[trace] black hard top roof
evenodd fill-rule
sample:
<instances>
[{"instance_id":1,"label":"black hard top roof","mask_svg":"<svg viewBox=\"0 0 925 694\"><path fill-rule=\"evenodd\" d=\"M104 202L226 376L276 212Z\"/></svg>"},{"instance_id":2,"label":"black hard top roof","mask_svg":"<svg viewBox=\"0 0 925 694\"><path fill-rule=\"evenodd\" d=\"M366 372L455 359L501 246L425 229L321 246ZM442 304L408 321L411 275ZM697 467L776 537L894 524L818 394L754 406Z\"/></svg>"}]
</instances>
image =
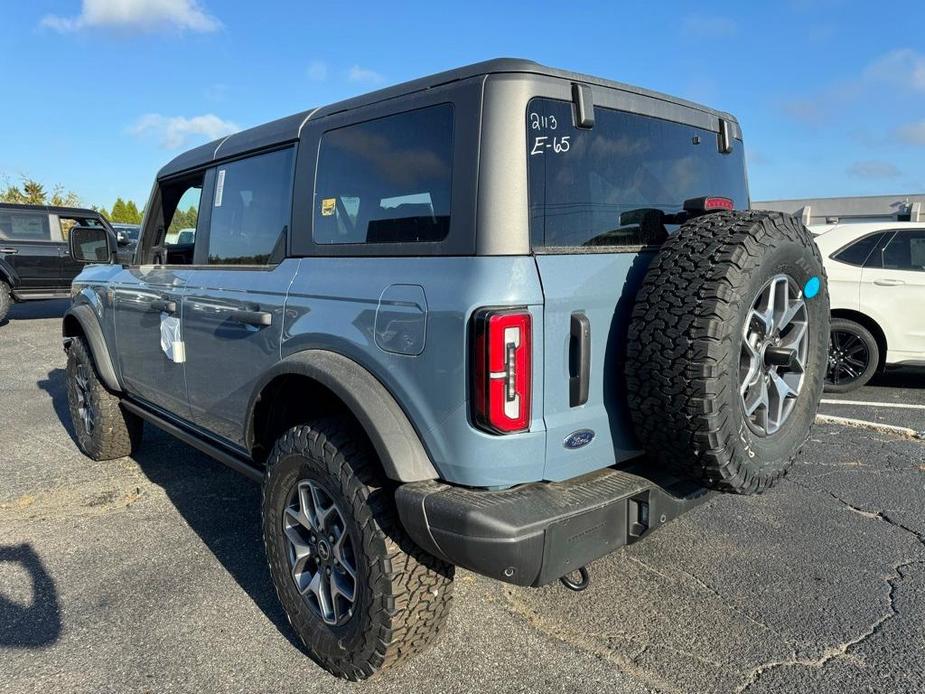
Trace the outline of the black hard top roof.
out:
<instances>
[{"instance_id":1,"label":"black hard top roof","mask_svg":"<svg viewBox=\"0 0 925 694\"><path fill-rule=\"evenodd\" d=\"M13 209L18 210L42 212L64 216L74 216L101 217L100 213L94 210L84 208L42 205L7 203L0 203L0 209Z\"/></svg>"},{"instance_id":2,"label":"black hard top roof","mask_svg":"<svg viewBox=\"0 0 925 694\"><path fill-rule=\"evenodd\" d=\"M308 119L315 120L340 112L384 101L449 83L483 75L501 73L522 73L553 77L616 89L630 93L642 95L705 112L735 122L734 116L695 103L650 90L596 77L545 66L530 60L511 58L499 58L477 63L391 86L315 109L310 109L239 132L198 147L179 155L160 170L158 177L165 177L221 159L232 157L250 151L298 139L301 128Z\"/></svg>"}]
</instances>

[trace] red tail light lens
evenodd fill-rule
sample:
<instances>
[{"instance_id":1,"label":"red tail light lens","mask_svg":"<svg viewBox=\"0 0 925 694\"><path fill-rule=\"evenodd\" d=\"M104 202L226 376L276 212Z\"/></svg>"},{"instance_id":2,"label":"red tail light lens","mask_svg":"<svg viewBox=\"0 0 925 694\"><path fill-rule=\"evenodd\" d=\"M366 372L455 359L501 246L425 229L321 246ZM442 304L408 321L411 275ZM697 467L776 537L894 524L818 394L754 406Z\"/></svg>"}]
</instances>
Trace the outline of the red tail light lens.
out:
<instances>
[{"instance_id":1,"label":"red tail light lens","mask_svg":"<svg viewBox=\"0 0 925 694\"><path fill-rule=\"evenodd\" d=\"M524 309L491 310L484 309L475 312L473 328L473 403L474 417L478 426L491 432L504 434L525 431L529 428L531 408L532 368L532 327L530 314Z\"/></svg>"}]
</instances>

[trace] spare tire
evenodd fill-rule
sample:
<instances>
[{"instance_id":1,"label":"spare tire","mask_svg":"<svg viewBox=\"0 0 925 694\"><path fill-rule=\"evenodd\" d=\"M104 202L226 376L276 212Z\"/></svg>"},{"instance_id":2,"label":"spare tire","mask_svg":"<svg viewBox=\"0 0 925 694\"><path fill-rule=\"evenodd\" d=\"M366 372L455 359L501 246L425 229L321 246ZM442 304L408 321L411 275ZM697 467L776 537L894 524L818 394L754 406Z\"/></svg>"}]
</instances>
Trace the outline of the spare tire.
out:
<instances>
[{"instance_id":1,"label":"spare tire","mask_svg":"<svg viewBox=\"0 0 925 694\"><path fill-rule=\"evenodd\" d=\"M829 302L822 259L809 231L792 216L771 212L716 212L688 221L657 251L637 296L628 333L626 376L628 401L636 435L654 462L721 490L752 495L770 487L786 473L809 434L817 410L826 371L829 324Z\"/></svg>"}]
</instances>

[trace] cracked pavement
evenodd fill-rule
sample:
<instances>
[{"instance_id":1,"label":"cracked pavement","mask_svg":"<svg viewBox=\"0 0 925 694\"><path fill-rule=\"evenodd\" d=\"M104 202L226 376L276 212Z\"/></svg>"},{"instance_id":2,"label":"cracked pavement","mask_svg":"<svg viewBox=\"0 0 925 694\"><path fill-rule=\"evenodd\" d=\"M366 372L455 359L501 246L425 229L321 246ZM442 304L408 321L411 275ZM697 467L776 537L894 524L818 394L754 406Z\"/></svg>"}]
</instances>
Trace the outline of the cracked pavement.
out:
<instances>
[{"instance_id":1,"label":"cracked pavement","mask_svg":"<svg viewBox=\"0 0 925 694\"><path fill-rule=\"evenodd\" d=\"M817 427L789 478L761 497L717 496L643 541L590 565L591 588L577 595L556 584L535 590L509 587L460 570L449 628L432 650L403 667L360 686L334 680L301 654L273 593L260 542L258 487L149 426L144 447L134 458L97 464L80 456L68 430L59 324L64 301L16 306L0 331L0 664L4 691L133 692L161 691L488 692L923 692L925 685L925 442L831 425Z\"/></svg>"}]
</instances>

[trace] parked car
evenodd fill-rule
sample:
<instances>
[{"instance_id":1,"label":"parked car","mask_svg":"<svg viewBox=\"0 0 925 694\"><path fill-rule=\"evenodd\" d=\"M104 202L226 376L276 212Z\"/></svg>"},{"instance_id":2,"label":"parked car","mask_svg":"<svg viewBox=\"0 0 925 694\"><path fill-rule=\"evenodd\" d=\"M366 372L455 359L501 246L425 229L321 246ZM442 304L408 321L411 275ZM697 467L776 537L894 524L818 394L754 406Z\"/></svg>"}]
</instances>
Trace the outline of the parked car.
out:
<instances>
[{"instance_id":1,"label":"parked car","mask_svg":"<svg viewBox=\"0 0 925 694\"><path fill-rule=\"evenodd\" d=\"M138 240L141 226L139 224L113 223L111 225L116 234L119 259L128 264L131 263Z\"/></svg>"},{"instance_id":2,"label":"parked car","mask_svg":"<svg viewBox=\"0 0 925 694\"><path fill-rule=\"evenodd\" d=\"M823 254L830 285L832 314L829 361L825 389L830 392L848 392L859 388L869 381L877 371L891 365L925 365L925 224L902 222L880 222L876 223L847 223L830 226L815 239Z\"/></svg>"},{"instance_id":3,"label":"parked car","mask_svg":"<svg viewBox=\"0 0 925 694\"><path fill-rule=\"evenodd\" d=\"M732 116L651 91L506 58L453 70L268 123L182 154L159 171L133 265L91 265L75 280L73 305L64 320L70 410L80 449L96 460L130 455L141 443L143 422L152 423L263 484L263 535L272 578L293 627L314 659L337 676L362 680L431 644L447 617L455 565L516 585L538 586L563 578L575 590L587 585L587 563L647 535L704 498L709 488L746 494L765 491L787 472L814 419L825 371L829 310L821 258L808 230L787 214L750 212L740 127ZM83 227L71 237L74 257L91 262L110 253L109 236ZM188 214L191 199L200 201L193 248L167 243L176 209Z\"/></svg>"},{"instance_id":4,"label":"parked car","mask_svg":"<svg viewBox=\"0 0 925 694\"><path fill-rule=\"evenodd\" d=\"M67 232L73 225L92 225L108 231L108 224L97 212L85 209L0 203L0 323L4 320L13 302L69 297L72 279L82 270L82 264L73 260L67 246Z\"/></svg>"}]
</instances>

